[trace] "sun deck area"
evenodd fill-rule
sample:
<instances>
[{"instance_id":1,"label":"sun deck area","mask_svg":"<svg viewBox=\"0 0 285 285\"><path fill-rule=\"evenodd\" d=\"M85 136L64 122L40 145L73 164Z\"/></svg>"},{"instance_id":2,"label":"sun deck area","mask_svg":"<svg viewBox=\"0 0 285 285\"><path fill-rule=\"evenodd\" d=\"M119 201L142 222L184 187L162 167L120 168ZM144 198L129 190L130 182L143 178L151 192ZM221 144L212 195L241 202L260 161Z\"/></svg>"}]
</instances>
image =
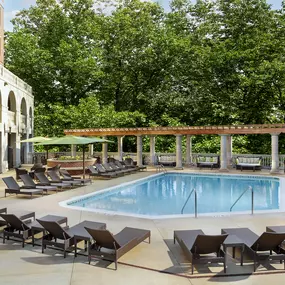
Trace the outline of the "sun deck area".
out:
<instances>
[{"instance_id":1,"label":"sun deck area","mask_svg":"<svg viewBox=\"0 0 285 285\"><path fill-rule=\"evenodd\" d=\"M173 234L174 230L202 229L206 234L220 234L221 228L246 227L259 234L265 231L266 226L285 225L284 213L277 213L246 215L232 215L191 218L153 219L144 219L112 215L98 214L86 211L73 210L59 206L59 202L75 197L127 182L150 176L157 172L153 169L149 169L149 171L141 172L128 176L120 177L113 180L94 180L93 184L54 194L32 199L25 197L12 195L4 198L4 186L2 180L0 191L0 208L7 207L10 211L17 210L24 210L35 211L37 218L50 214L68 216L68 224L72 226L82 221L87 220L106 223L109 230L115 234L127 226L151 230L151 243L143 242L119 260L118 270L114 271L114 264L107 261L93 259L90 266L86 256L80 255L74 258L74 253L69 253L65 259L60 251L48 249L42 255L40 246L33 247L28 243L23 249L20 242L8 240L5 244L0 241L0 255L2 260L1 264L0 277L3 284L60 284L95 284L108 284L112 283L123 284L206 284L214 282L226 284L267 284L271 282L281 284L284 277L283 265L278 262L259 266L258 270L254 274L252 261L245 258L244 265L240 267L239 260L229 258L227 273L225 277L221 264L199 265L195 268L194 275L191 275L190 263L186 258L178 245L173 243ZM217 170L202 170L203 173L212 173ZM269 176L269 171L261 171L261 175ZM0 177L12 175L15 173L8 172ZM193 171L198 172L194 170L184 170L183 173ZM233 173L241 173L232 169Z\"/></svg>"}]
</instances>

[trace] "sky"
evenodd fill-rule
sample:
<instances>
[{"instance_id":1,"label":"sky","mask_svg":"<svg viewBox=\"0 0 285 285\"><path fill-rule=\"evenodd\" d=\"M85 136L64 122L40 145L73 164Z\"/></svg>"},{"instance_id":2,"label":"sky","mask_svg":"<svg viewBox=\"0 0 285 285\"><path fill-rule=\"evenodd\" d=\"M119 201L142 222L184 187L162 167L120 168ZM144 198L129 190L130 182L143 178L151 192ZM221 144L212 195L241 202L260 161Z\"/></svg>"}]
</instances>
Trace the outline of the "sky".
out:
<instances>
[{"instance_id":1,"label":"sky","mask_svg":"<svg viewBox=\"0 0 285 285\"><path fill-rule=\"evenodd\" d=\"M12 29L12 25L10 21L15 15L18 11L24 8L28 8L32 5L35 4L36 0L4 0L4 9L5 7L4 22L5 30L11 31ZM280 8L282 0L267 0L268 3L273 5L273 8L277 9ZM169 0L157 0L162 6L167 7Z\"/></svg>"}]
</instances>

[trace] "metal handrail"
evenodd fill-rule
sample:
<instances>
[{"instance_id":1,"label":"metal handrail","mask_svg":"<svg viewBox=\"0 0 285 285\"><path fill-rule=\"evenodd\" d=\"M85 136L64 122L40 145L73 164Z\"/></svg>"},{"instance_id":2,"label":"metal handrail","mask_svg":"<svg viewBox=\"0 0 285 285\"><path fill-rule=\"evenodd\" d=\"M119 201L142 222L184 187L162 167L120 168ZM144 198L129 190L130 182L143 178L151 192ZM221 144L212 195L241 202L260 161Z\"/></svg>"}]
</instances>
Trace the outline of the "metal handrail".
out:
<instances>
[{"instance_id":1,"label":"metal handrail","mask_svg":"<svg viewBox=\"0 0 285 285\"><path fill-rule=\"evenodd\" d=\"M194 208L195 206L195 218L197 218L197 192L195 188L194 187L188 196L185 203L184 204L184 205L181 210L181 214L183 214L184 209L190 198L193 192L194 192L195 198L194 202L195 200Z\"/></svg>"},{"instance_id":2,"label":"metal handrail","mask_svg":"<svg viewBox=\"0 0 285 285\"><path fill-rule=\"evenodd\" d=\"M254 210L254 192L252 187L250 185L238 198L233 204L230 209L230 213L232 210L232 209L237 203L245 193L249 190L251 190L251 197L252 201L251 206L251 214L253 214Z\"/></svg>"}]
</instances>

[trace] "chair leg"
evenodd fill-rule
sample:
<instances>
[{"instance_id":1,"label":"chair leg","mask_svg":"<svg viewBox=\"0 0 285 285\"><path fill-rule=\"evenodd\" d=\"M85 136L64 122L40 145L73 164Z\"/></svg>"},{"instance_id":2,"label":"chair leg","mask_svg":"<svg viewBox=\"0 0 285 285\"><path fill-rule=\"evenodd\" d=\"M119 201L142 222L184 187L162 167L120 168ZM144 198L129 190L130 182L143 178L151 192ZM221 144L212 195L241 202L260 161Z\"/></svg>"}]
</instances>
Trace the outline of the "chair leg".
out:
<instances>
[{"instance_id":1,"label":"chair leg","mask_svg":"<svg viewBox=\"0 0 285 285\"><path fill-rule=\"evenodd\" d=\"M66 250L64 248L64 258L66 258Z\"/></svg>"},{"instance_id":2,"label":"chair leg","mask_svg":"<svg viewBox=\"0 0 285 285\"><path fill-rule=\"evenodd\" d=\"M23 237L22 242L22 248L24 248L25 240Z\"/></svg>"},{"instance_id":3,"label":"chair leg","mask_svg":"<svg viewBox=\"0 0 285 285\"><path fill-rule=\"evenodd\" d=\"M91 260L91 254L88 254L88 262L90 266Z\"/></svg>"},{"instance_id":4,"label":"chair leg","mask_svg":"<svg viewBox=\"0 0 285 285\"><path fill-rule=\"evenodd\" d=\"M118 266L117 262L117 258L115 261L115 269L116 271Z\"/></svg>"},{"instance_id":5,"label":"chair leg","mask_svg":"<svg viewBox=\"0 0 285 285\"><path fill-rule=\"evenodd\" d=\"M192 259L191 266L191 273L193 276L194 268L194 264Z\"/></svg>"},{"instance_id":6,"label":"chair leg","mask_svg":"<svg viewBox=\"0 0 285 285\"><path fill-rule=\"evenodd\" d=\"M3 245L5 242L5 230L3 233Z\"/></svg>"}]
</instances>

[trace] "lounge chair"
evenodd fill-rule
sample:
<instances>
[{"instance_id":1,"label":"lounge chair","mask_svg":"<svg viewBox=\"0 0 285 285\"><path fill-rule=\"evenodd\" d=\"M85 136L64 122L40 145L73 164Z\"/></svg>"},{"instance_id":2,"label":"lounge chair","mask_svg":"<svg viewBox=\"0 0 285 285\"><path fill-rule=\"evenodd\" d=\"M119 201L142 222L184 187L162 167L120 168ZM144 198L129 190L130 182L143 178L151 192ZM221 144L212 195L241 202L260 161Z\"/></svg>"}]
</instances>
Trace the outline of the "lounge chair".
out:
<instances>
[{"instance_id":1,"label":"lounge chair","mask_svg":"<svg viewBox=\"0 0 285 285\"><path fill-rule=\"evenodd\" d=\"M19 217L14 214L8 214L0 213L0 215L5 221L8 225L4 230L3 233L3 243L5 243L6 238L9 239L9 237L19 238L20 239L22 243L22 247L24 247L25 243L25 242L28 238L32 237L33 234L31 229L34 224L36 224L36 221L27 220L25 221L21 220Z\"/></svg>"},{"instance_id":2,"label":"lounge chair","mask_svg":"<svg viewBox=\"0 0 285 285\"><path fill-rule=\"evenodd\" d=\"M76 246L76 243L82 240L86 238L89 239L91 238L85 229L85 226L89 224L96 224L96 227L101 228L106 228L106 223L98 223L94 222L84 221L72 227L64 227L60 226L57 222L51 221L45 221L38 218L38 223L41 224L47 233L47 234L43 235L42 240L42 254L47 246L51 246L55 248L61 248L64 252L64 259L66 256L66 250L70 249L72 246ZM79 238L76 239L76 235ZM80 237L83 236L81 240Z\"/></svg>"},{"instance_id":3,"label":"lounge chair","mask_svg":"<svg viewBox=\"0 0 285 285\"><path fill-rule=\"evenodd\" d=\"M22 168L15 168L16 176L16 181L19 181L20 179L20 175L25 174L29 173L28 172L26 169Z\"/></svg>"},{"instance_id":4,"label":"lounge chair","mask_svg":"<svg viewBox=\"0 0 285 285\"><path fill-rule=\"evenodd\" d=\"M5 188L5 198L7 193L12 194L16 194L30 195L31 199L34 194L42 194L43 196L43 190L39 189L25 189L19 186L18 184L13 177L4 177L6 178L2 178L2 179L8 188Z\"/></svg>"},{"instance_id":5,"label":"lounge chair","mask_svg":"<svg viewBox=\"0 0 285 285\"><path fill-rule=\"evenodd\" d=\"M5 220L1 219L0 220L0 227L6 226L7 224ZM0 210L0 214L3 213L7 213L7 208L1 208Z\"/></svg>"},{"instance_id":6,"label":"lounge chair","mask_svg":"<svg viewBox=\"0 0 285 285\"><path fill-rule=\"evenodd\" d=\"M120 169L124 170L122 169L127 169L133 172L139 171L139 169L135 167L132 167L130 164L129 166L121 163L120 161L116 160L115 159L114 164L117 165Z\"/></svg>"},{"instance_id":7,"label":"lounge chair","mask_svg":"<svg viewBox=\"0 0 285 285\"><path fill-rule=\"evenodd\" d=\"M174 232L174 244L176 240L184 252L184 253L191 262L191 271L193 275L193 273L195 264L203 264L211 262L216 263L224 263L224 271L226 274L226 267L225 254L221 247L226 238L227 238L228 234L216 235L205 235L202 230L179 230ZM210 255L214 253L216 255Z\"/></svg>"},{"instance_id":8,"label":"lounge chair","mask_svg":"<svg viewBox=\"0 0 285 285\"><path fill-rule=\"evenodd\" d=\"M101 174L107 174L111 176L112 178L114 177L118 177L118 174L116 172L112 171L108 171L100 164L95 164L96 170Z\"/></svg>"},{"instance_id":9,"label":"lounge chair","mask_svg":"<svg viewBox=\"0 0 285 285\"><path fill-rule=\"evenodd\" d=\"M91 185L92 181L91 179L84 179L80 177L75 177L70 175L68 171L64 169L60 169L59 171L62 176L63 176L63 180L68 181L80 181L82 185L83 184L90 183Z\"/></svg>"},{"instance_id":10,"label":"lounge chair","mask_svg":"<svg viewBox=\"0 0 285 285\"><path fill-rule=\"evenodd\" d=\"M147 168L147 167L142 165L142 166L135 165L135 164L132 158L126 158L124 161L125 165L128 166L132 166L132 167L137 169L140 170L146 170Z\"/></svg>"},{"instance_id":11,"label":"lounge chair","mask_svg":"<svg viewBox=\"0 0 285 285\"><path fill-rule=\"evenodd\" d=\"M44 173L35 173L36 178L41 182L37 184L40 185L42 185L55 186L61 189L67 188L71 188L72 185L65 183L59 182L55 182L48 179Z\"/></svg>"},{"instance_id":12,"label":"lounge chair","mask_svg":"<svg viewBox=\"0 0 285 285\"><path fill-rule=\"evenodd\" d=\"M31 175L25 174L24 175L20 175L20 177L24 184L24 189L42 189L47 194L48 191L56 191L57 193L58 188L56 186L52 186L44 185L46 186L36 184L30 176Z\"/></svg>"},{"instance_id":13,"label":"lounge chair","mask_svg":"<svg viewBox=\"0 0 285 285\"><path fill-rule=\"evenodd\" d=\"M96 170L93 166L89 166L87 167L90 172L88 175L89 175L89 179L91 177L101 177L109 179L113 178L111 177L116 177L116 175L105 173L101 173L97 171L97 168Z\"/></svg>"},{"instance_id":14,"label":"lounge chair","mask_svg":"<svg viewBox=\"0 0 285 285\"><path fill-rule=\"evenodd\" d=\"M114 169L116 169L125 173L126 174L131 174L137 171L135 170L137 169L123 167L123 165L119 166L115 163L113 162L109 162L109 165Z\"/></svg>"},{"instance_id":15,"label":"lounge chair","mask_svg":"<svg viewBox=\"0 0 285 285\"><path fill-rule=\"evenodd\" d=\"M88 256L89 264L90 264L92 255L93 256L115 262L115 269L117 269L117 263L119 258L143 241L148 238L150 243L151 232L148 230L126 227L122 231L115 235L106 230L91 229L86 227L86 229L92 237L95 242L89 246Z\"/></svg>"},{"instance_id":16,"label":"lounge chair","mask_svg":"<svg viewBox=\"0 0 285 285\"><path fill-rule=\"evenodd\" d=\"M64 183L72 185L72 186L81 185L81 181L70 181L62 180L60 177L56 172L57 171L49 171L47 172L51 179L55 182L60 183Z\"/></svg>"},{"instance_id":17,"label":"lounge chair","mask_svg":"<svg viewBox=\"0 0 285 285\"><path fill-rule=\"evenodd\" d=\"M117 167L113 167L111 164L107 163L101 165L103 165L103 166L107 171L114 172L119 176L125 176L123 175L127 173L127 172L123 170L118 169Z\"/></svg>"},{"instance_id":18,"label":"lounge chair","mask_svg":"<svg viewBox=\"0 0 285 285\"><path fill-rule=\"evenodd\" d=\"M230 235L234 235L244 242L245 247L250 254L252 255L254 263L254 271L256 271L257 263L267 257L268 260L284 260L284 268L285 266L285 255L281 248L281 244L285 239L285 233L281 233L265 232L259 236L247 228L231 228L227 229L222 229L222 233L225 233ZM272 254L273 251L276 254ZM266 255L263 253L266 252Z\"/></svg>"}]
</instances>

